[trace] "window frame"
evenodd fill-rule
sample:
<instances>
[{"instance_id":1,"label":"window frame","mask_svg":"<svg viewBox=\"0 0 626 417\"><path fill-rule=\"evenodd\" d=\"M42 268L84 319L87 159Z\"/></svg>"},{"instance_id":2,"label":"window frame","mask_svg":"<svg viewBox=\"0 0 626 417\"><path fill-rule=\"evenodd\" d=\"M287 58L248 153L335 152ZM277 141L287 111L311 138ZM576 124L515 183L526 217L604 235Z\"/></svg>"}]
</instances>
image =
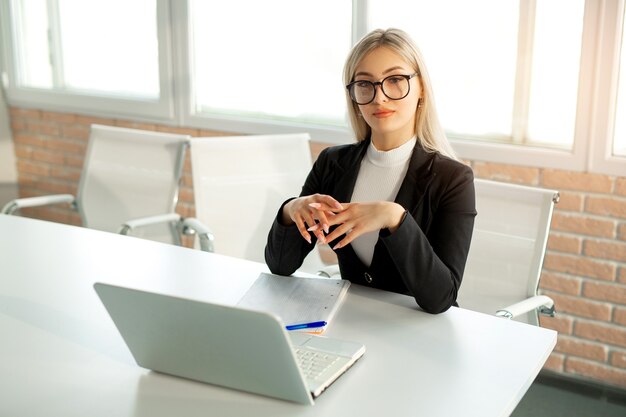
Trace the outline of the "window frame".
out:
<instances>
[{"instance_id":1,"label":"window frame","mask_svg":"<svg viewBox=\"0 0 626 417\"><path fill-rule=\"evenodd\" d=\"M14 106L59 111L76 112L101 117L124 118L122 119L135 118L164 122L171 122L175 119L172 77L171 55L170 4L169 0L156 0L157 8L157 31L159 54L159 84L160 90L158 99L149 99L130 96L126 97L98 92L47 89L19 86L17 64L12 58L16 53L16 30L11 19L14 2L10 0L0 3L2 34L3 63L2 68L2 83L9 105ZM60 46L54 39L51 43L51 55L58 56ZM58 0L48 0L49 4L58 12ZM59 77L53 73L53 77Z\"/></svg>"},{"instance_id":2,"label":"window frame","mask_svg":"<svg viewBox=\"0 0 626 417\"><path fill-rule=\"evenodd\" d=\"M347 143L352 140L351 130L348 125L347 117L344 118L345 126L341 127L304 122L266 119L242 115L233 115L203 112L196 112L194 89L195 77L193 73L194 67L190 48L192 40L192 32L189 2L185 1L172 2L172 16L174 22L185 22L185 25L179 25L174 28L174 39L175 49L178 53L175 60L175 72L181 76L175 78L180 80L177 90L181 92L181 99L178 104L179 121L182 126L191 126L204 129L245 134L297 133L304 131L308 132L314 140L336 144ZM357 1L353 0L353 16L356 5Z\"/></svg>"},{"instance_id":3,"label":"window frame","mask_svg":"<svg viewBox=\"0 0 626 417\"><path fill-rule=\"evenodd\" d=\"M609 175L626 176L626 156L613 155L614 130L617 106L617 99L620 65L620 48L626 48L626 45L621 45L622 39L622 31L620 30L626 22L624 20L625 4L624 0L614 1L605 0L600 2L598 16L598 35L594 46L597 51L595 77L597 88L590 120L590 134L598 140L592 141L589 150L589 171ZM626 68L621 68L622 76L626 78Z\"/></svg>"}]
</instances>

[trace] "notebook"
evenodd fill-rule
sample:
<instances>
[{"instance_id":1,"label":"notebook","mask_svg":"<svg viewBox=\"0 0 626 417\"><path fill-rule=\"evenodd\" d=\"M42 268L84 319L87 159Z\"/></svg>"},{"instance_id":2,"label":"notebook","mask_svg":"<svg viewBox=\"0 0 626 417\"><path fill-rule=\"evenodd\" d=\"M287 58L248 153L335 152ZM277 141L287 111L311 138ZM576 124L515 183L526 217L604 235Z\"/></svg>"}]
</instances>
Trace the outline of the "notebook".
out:
<instances>
[{"instance_id":1,"label":"notebook","mask_svg":"<svg viewBox=\"0 0 626 417\"><path fill-rule=\"evenodd\" d=\"M339 279L317 278L308 278L289 276L282 276L266 273L262 273L244 295L237 305L244 308L265 311L277 315L287 326L322 321L326 322L327 326L300 330L298 331L313 333L321 333L328 327L343 301L350 285L350 281Z\"/></svg>"},{"instance_id":2,"label":"notebook","mask_svg":"<svg viewBox=\"0 0 626 417\"><path fill-rule=\"evenodd\" d=\"M358 343L302 333L286 331L284 323L271 313L192 300L96 282L95 289L138 365L158 372L305 404L309 404L359 359L365 353L365 346ZM314 370L324 369L320 374L306 377L299 361L316 361L312 356L321 356L321 364L308 365Z\"/></svg>"}]
</instances>

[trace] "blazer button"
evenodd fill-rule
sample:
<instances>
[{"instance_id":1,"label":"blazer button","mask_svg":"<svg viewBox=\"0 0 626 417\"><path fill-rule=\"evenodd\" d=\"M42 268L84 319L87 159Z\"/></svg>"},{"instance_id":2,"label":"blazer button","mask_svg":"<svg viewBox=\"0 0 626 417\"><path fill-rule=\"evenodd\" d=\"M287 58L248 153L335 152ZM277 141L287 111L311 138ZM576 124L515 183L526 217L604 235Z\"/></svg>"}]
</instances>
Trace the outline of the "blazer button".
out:
<instances>
[{"instance_id":1,"label":"blazer button","mask_svg":"<svg viewBox=\"0 0 626 417\"><path fill-rule=\"evenodd\" d=\"M364 275L364 277L367 283L372 283L373 279L373 277L367 272L365 272Z\"/></svg>"}]
</instances>

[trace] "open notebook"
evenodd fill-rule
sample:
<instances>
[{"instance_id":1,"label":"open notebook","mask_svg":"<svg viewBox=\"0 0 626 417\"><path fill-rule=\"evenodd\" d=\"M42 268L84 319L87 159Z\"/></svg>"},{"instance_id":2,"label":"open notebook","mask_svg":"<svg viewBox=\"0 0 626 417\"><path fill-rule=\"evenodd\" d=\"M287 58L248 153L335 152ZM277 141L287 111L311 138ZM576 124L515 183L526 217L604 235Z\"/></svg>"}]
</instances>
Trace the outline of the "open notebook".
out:
<instances>
[{"instance_id":1,"label":"open notebook","mask_svg":"<svg viewBox=\"0 0 626 417\"><path fill-rule=\"evenodd\" d=\"M313 322L324 321L328 323L325 327L297 330L302 332L315 333L322 333L331 322L345 298L351 281L338 279L318 278L307 278L288 276L282 276L262 273L241 299L237 305L244 308L268 312L277 315L288 326Z\"/></svg>"},{"instance_id":2,"label":"open notebook","mask_svg":"<svg viewBox=\"0 0 626 417\"><path fill-rule=\"evenodd\" d=\"M216 304L100 283L93 286L139 366L172 375L306 404L313 404L313 400L358 360L365 353L365 346L358 343L300 333L287 332L278 318L269 313Z\"/></svg>"}]
</instances>

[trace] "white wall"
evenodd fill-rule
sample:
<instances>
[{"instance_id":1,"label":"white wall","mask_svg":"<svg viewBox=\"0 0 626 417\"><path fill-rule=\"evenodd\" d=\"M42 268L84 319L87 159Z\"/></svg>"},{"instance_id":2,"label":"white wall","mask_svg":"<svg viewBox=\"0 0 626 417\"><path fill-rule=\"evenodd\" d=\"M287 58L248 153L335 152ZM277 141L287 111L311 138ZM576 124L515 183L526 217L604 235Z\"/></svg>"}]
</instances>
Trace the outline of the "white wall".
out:
<instances>
[{"instance_id":1,"label":"white wall","mask_svg":"<svg viewBox=\"0 0 626 417\"><path fill-rule=\"evenodd\" d=\"M0 94L0 183L17 183L16 163L9 121L7 105L3 94Z\"/></svg>"}]
</instances>

